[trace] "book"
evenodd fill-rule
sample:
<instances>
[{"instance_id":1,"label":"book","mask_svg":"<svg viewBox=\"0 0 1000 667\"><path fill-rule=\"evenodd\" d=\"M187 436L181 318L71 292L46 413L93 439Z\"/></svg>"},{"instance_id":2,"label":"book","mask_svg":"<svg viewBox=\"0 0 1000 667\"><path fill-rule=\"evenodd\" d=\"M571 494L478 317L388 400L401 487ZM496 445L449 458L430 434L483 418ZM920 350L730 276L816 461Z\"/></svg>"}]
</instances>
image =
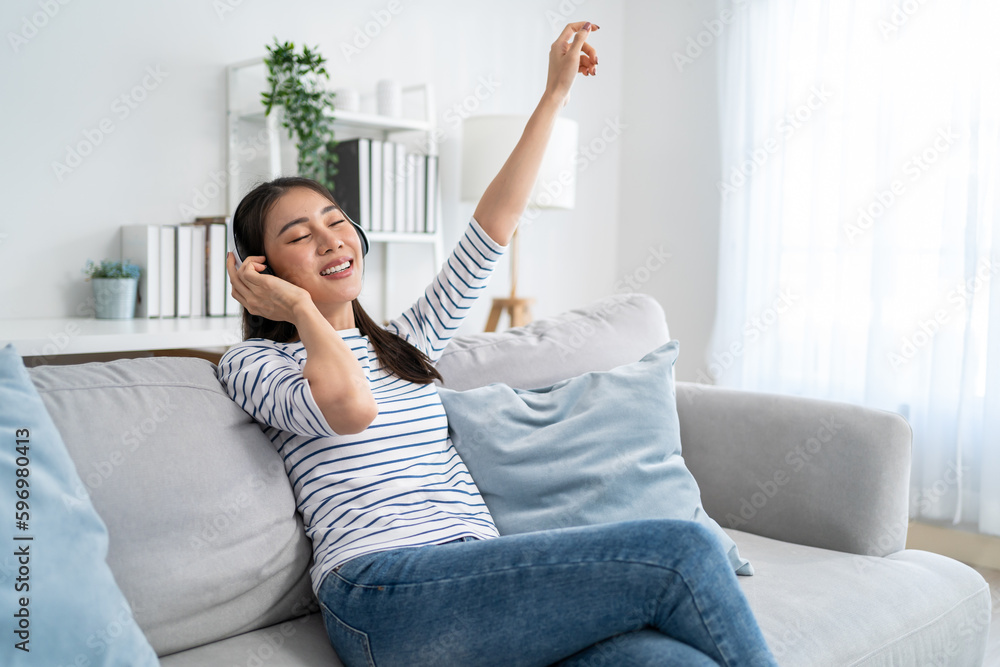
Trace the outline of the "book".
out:
<instances>
[{"instance_id":1,"label":"book","mask_svg":"<svg viewBox=\"0 0 1000 667\"><path fill-rule=\"evenodd\" d=\"M191 291L191 311L192 317L203 317L207 315L206 304L206 265L207 255L206 248L207 230L204 225L191 225L192 239Z\"/></svg>"},{"instance_id":2,"label":"book","mask_svg":"<svg viewBox=\"0 0 1000 667\"><path fill-rule=\"evenodd\" d=\"M366 229L370 229L370 211L371 199L370 176L370 139L359 138L339 142L334 149L338 156L338 170L333 195L347 216Z\"/></svg>"},{"instance_id":3,"label":"book","mask_svg":"<svg viewBox=\"0 0 1000 667\"><path fill-rule=\"evenodd\" d=\"M409 152L406 156L406 173L405 177L406 207L405 205L406 215L405 228L407 232L412 232L417 231L416 172L417 167L418 155Z\"/></svg>"},{"instance_id":4,"label":"book","mask_svg":"<svg viewBox=\"0 0 1000 667\"><path fill-rule=\"evenodd\" d=\"M230 297L232 287L226 270L227 238L229 221L224 223L212 223L207 230L207 251L209 260L207 266L207 303L209 316L227 316L227 299L231 299L238 307L239 303ZM236 314L230 304L230 315Z\"/></svg>"},{"instance_id":5,"label":"book","mask_svg":"<svg viewBox=\"0 0 1000 667\"><path fill-rule=\"evenodd\" d=\"M382 140L372 139L370 143L370 170L371 206L370 231L382 231L382 180L381 175L383 171L382 162L383 149Z\"/></svg>"},{"instance_id":6,"label":"book","mask_svg":"<svg viewBox=\"0 0 1000 667\"><path fill-rule=\"evenodd\" d=\"M207 279L210 257L208 249L208 232L212 223L227 220L223 217L197 217L194 222L179 223L180 225L191 228L194 239L192 244L196 259L192 264L192 314L201 317L208 315L207 297L208 289Z\"/></svg>"},{"instance_id":7,"label":"book","mask_svg":"<svg viewBox=\"0 0 1000 667\"><path fill-rule=\"evenodd\" d=\"M171 318L176 317L177 310L176 297L176 283L177 225L163 224L160 227L160 276L159 280L160 294L160 318Z\"/></svg>"},{"instance_id":8,"label":"book","mask_svg":"<svg viewBox=\"0 0 1000 667\"><path fill-rule=\"evenodd\" d=\"M358 156L360 214L356 222L366 229L370 229L371 225L371 166L370 162L371 144L370 139L359 139Z\"/></svg>"},{"instance_id":9,"label":"book","mask_svg":"<svg viewBox=\"0 0 1000 667\"><path fill-rule=\"evenodd\" d=\"M427 155L426 194L426 232L436 232L437 226L439 201L439 191L437 175L438 156L434 155Z\"/></svg>"},{"instance_id":10,"label":"book","mask_svg":"<svg viewBox=\"0 0 1000 667\"><path fill-rule=\"evenodd\" d=\"M414 179L415 201L415 229L418 233L427 231L426 212L426 174L427 156L422 154L417 154L416 159Z\"/></svg>"},{"instance_id":11,"label":"book","mask_svg":"<svg viewBox=\"0 0 1000 667\"><path fill-rule=\"evenodd\" d=\"M232 295L232 286L226 269L227 241L228 227L231 223L231 216L206 216L196 217L194 223L181 223L185 225L203 227L203 232L199 235L202 251L198 256L203 258L203 268L200 272L199 280L203 293L203 316L241 315L242 306Z\"/></svg>"},{"instance_id":12,"label":"book","mask_svg":"<svg viewBox=\"0 0 1000 667\"><path fill-rule=\"evenodd\" d=\"M159 268L160 254L159 250L160 234L158 225L135 224L121 226L121 256L140 268L135 318L148 318L159 317L159 299L160 295L159 282Z\"/></svg>"},{"instance_id":13,"label":"book","mask_svg":"<svg viewBox=\"0 0 1000 667\"><path fill-rule=\"evenodd\" d=\"M411 231L407 228L406 219L406 185L407 167L406 146L401 143L393 143L394 151L394 169L393 173L395 198L394 205L394 231L399 232Z\"/></svg>"},{"instance_id":14,"label":"book","mask_svg":"<svg viewBox=\"0 0 1000 667\"><path fill-rule=\"evenodd\" d=\"M177 235L176 240L176 317L192 317L191 294L192 265L194 261L193 235L190 227L178 224L176 228Z\"/></svg>"},{"instance_id":15,"label":"book","mask_svg":"<svg viewBox=\"0 0 1000 667\"><path fill-rule=\"evenodd\" d=\"M395 156L394 142L383 141L382 146L382 214L381 231L388 232L395 231L395 180L394 176Z\"/></svg>"}]
</instances>

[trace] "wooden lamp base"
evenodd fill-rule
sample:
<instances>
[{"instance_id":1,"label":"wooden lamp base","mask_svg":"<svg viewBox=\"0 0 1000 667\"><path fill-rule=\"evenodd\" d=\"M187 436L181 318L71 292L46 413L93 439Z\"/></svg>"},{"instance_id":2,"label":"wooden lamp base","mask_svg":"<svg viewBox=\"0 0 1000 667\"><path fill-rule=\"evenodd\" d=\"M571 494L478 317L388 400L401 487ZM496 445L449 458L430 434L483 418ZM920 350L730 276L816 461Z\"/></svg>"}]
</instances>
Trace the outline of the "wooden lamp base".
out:
<instances>
[{"instance_id":1,"label":"wooden lamp base","mask_svg":"<svg viewBox=\"0 0 1000 667\"><path fill-rule=\"evenodd\" d=\"M532 321L530 305L536 302L534 298L517 297L518 245L518 228L514 229L511 240L511 289L510 296L506 298L493 298L492 307L484 332L495 332L503 311L508 310L510 318L510 327L518 327L526 325Z\"/></svg>"},{"instance_id":2,"label":"wooden lamp base","mask_svg":"<svg viewBox=\"0 0 1000 667\"><path fill-rule=\"evenodd\" d=\"M486 326L485 332L495 332L502 313L505 309L509 312L511 328L523 326L531 322L530 305L536 302L534 298L516 298L494 298Z\"/></svg>"}]
</instances>

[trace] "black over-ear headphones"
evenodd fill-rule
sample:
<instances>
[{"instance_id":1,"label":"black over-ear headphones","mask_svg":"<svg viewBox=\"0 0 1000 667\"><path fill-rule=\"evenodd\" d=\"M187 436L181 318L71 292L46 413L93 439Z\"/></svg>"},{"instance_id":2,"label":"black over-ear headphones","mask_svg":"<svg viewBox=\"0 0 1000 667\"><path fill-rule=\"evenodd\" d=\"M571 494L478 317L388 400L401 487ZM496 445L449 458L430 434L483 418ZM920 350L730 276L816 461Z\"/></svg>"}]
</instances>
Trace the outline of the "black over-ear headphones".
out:
<instances>
[{"instance_id":1,"label":"black over-ear headphones","mask_svg":"<svg viewBox=\"0 0 1000 667\"><path fill-rule=\"evenodd\" d=\"M233 252L236 260L236 268L238 269L244 260L244 255L241 249L234 231L234 220L230 218L227 228L228 236L228 250ZM367 255L369 250L370 244L367 236L362 227L355 222L341 209L341 211L357 232L362 246L362 252L363 256ZM274 274L269 264L262 273L266 274L275 275Z\"/></svg>"}]
</instances>

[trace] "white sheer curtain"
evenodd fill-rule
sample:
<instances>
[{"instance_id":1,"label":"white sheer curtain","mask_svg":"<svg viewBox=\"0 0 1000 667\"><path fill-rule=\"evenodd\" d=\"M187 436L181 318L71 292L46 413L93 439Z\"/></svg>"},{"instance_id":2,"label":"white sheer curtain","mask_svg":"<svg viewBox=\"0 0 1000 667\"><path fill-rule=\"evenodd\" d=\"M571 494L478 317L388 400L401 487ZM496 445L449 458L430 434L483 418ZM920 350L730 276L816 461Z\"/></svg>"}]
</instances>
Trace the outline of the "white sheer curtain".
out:
<instances>
[{"instance_id":1,"label":"white sheer curtain","mask_svg":"<svg viewBox=\"0 0 1000 667\"><path fill-rule=\"evenodd\" d=\"M1000 2L990 0L917 1L823 0L724 2L717 6L725 26L718 40L722 172L718 183L722 205L718 310L706 368L713 381L725 386L846 401L901 413L914 429L910 516L1000 535L1000 145Z\"/></svg>"}]
</instances>

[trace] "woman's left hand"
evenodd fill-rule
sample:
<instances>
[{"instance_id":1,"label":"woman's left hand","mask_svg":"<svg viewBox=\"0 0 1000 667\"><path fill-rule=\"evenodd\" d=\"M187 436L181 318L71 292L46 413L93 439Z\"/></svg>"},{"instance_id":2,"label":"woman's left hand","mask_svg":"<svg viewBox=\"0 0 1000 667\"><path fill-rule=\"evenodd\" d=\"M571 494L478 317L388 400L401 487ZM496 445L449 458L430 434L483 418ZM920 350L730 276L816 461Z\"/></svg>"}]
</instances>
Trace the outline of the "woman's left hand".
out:
<instances>
[{"instance_id":1,"label":"woman's left hand","mask_svg":"<svg viewBox=\"0 0 1000 667\"><path fill-rule=\"evenodd\" d=\"M593 47L585 42L591 31L599 29L600 27L589 22L575 22L567 25L553 44L550 50L548 76L546 87L546 93L563 99L563 104L568 101L570 89L577 73L588 75L596 75L597 56Z\"/></svg>"}]
</instances>

